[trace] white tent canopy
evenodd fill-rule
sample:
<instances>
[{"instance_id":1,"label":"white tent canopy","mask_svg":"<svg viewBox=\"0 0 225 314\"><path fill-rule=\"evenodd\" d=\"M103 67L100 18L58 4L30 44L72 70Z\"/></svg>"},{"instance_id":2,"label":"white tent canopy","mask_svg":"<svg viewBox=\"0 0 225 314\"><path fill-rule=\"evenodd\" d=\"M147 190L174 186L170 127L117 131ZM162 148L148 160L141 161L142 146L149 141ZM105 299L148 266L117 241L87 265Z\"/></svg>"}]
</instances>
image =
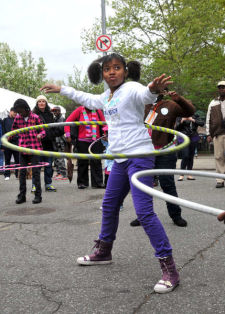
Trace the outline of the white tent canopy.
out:
<instances>
[{"instance_id":1,"label":"white tent canopy","mask_svg":"<svg viewBox=\"0 0 225 314\"><path fill-rule=\"evenodd\" d=\"M31 97L20 94L6 89L0 88L0 118L4 118L7 117L11 107L13 107L14 102L19 98L26 100L32 111L36 104L36 99ZM66 110L64 107L60 106L59 107L61 108L61 112L63 116L65 116ZM51 108L53 108L55 105L51 103L48 103Z\"/></svg>"}]
</instances>

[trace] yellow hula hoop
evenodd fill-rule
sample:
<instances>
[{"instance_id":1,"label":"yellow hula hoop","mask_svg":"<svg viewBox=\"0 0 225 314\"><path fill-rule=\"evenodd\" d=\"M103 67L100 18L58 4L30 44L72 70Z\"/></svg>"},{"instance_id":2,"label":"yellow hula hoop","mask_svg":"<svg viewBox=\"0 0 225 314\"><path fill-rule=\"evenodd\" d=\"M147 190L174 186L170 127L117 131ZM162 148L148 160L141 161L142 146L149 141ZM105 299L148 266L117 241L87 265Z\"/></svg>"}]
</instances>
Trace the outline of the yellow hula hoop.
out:
<instances>
[{"instance_id":1,"label":"yellow hula hoop","mask_svg":"<svg viewBox=\"0 0 225 314\"><path fill-rule=\"evenodd\" d=\"M184 142L174 147L169 147L163 150L154 150L150 152L146 153L136 154L87 154L75 153L55 152L39 150L20 147L9 142L7 138L17 135L21 133L25 133L31 130L35 130L46 129L53 127L67 126L94 125L106 125L106 122L101 121L91 122L80 122L77 121L73 122L66 122L58 123L44 124L23 128L11 131L2 136L1 141L2 141L2 145L12 150L15 150L19 152L28 154L33 155L44 156L58 158L83 159L111 159L138 158L142 158L154 155L164 155L177 152L178 151L189 145L190 141L188 137L182 133L174 130L162 127L152 125L147 127L158 131L175 135L179 137L183 138Z\"/></svg>"}]
</instances>

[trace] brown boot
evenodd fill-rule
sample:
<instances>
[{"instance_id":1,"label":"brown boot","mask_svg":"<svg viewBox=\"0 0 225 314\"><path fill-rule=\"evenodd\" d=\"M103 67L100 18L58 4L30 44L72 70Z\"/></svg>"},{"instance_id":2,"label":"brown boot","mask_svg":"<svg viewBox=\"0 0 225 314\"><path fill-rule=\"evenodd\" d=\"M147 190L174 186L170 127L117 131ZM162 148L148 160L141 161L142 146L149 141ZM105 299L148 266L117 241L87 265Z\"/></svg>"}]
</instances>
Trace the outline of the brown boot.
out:
<instances>
[{"instance_id":1,"label":"brown boot","mask_svg":"<svg viewBox=\"0 0 225 314\"><path fill-rule=\"evenodd\" d=\"M96 243L94 247L96 249L92 255L87 255L83 257L79 257L77 260L77 263L81 265L87 265L87 266L103 264L108 264L112 263L112 257L111 252L113 244L113 242L105 242L101 240L95 240Z\"/></svg>"},{"instance_id":2,"label":"brown boot","mask_svg":"<svg viewBox=\"0 0 225 314\"><path fill-rule=\"evenodd\" d=\"M166 293L170 292L175 289L175 288L179 283L179 274L176 269L175 263L172 256L170 256L163 258L159 258L160 265L162 272L163 275L161 280L155 285L154 290L155 292L160 293Z\"/></svg>"}]
</instances>

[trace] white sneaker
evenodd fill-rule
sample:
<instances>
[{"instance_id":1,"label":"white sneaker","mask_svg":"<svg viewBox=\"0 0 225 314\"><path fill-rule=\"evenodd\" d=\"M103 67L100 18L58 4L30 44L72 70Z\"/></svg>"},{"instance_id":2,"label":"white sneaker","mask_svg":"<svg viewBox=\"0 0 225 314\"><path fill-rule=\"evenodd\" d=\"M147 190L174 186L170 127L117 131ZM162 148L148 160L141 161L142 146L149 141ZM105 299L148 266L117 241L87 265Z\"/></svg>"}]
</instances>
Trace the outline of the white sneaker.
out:
<instances>
[{"instance_id":1,"label":"white sneaker","mask_svg":"<svg viewBox=\"0 0 225 314\"><path fill-rule=\"evenodd\" d=\"M5 177L5 181L8 181L10 178L9 177Z\"/></svg>"}]
</instances>

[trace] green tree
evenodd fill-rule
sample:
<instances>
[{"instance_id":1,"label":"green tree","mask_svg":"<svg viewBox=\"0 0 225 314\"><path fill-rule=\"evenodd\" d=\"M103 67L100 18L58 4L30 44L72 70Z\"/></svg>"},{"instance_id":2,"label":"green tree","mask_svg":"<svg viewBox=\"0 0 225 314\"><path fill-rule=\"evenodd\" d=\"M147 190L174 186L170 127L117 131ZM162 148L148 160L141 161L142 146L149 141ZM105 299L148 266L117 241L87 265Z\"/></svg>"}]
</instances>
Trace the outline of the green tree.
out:
<instances>
[{"instance_id":1,"label":"green tree","mask_svg":"<svg viewBox=\"0 0 225 314\"><path fill-rule=\"evenodd\" d=\"M121 0L112 0L107 3L114 9L114 15L108 19L107 28L107 32L113 34L113 42L114 50L124 55L128 60L135 59L141 60L143 73L141 79L145 84L154 77L162 73L171 74L174 81L174 88L186 97L191 99L199 109L206 109L210 100L214 95L216 82L224 77L224 49L225 37L224 32L225 10L225 0L212 0L208 1L202 0L141 0L129 0L125 1ZM87 52L95 49L93 44L96 33L100 26L100 21L95 23L94 31L88 30L82 34L83 44L83 50Z\"/></svg>"},{"instance_id":2,"label":"green tree","mask_svg":"<svg viewBox=\"0 0 225 314\"><path fill-rule=\"evenodd\" d=\"M35 98L40 93L39 90L40 86L42 85L46 78L46 71L45 64L43 58L39 58L37 63L33 58L31 52L24 51L17 56L14 50L11 50L9 46L5 43L0 43L0 86L7 89Z\"/></svg>"}]
</instances>

